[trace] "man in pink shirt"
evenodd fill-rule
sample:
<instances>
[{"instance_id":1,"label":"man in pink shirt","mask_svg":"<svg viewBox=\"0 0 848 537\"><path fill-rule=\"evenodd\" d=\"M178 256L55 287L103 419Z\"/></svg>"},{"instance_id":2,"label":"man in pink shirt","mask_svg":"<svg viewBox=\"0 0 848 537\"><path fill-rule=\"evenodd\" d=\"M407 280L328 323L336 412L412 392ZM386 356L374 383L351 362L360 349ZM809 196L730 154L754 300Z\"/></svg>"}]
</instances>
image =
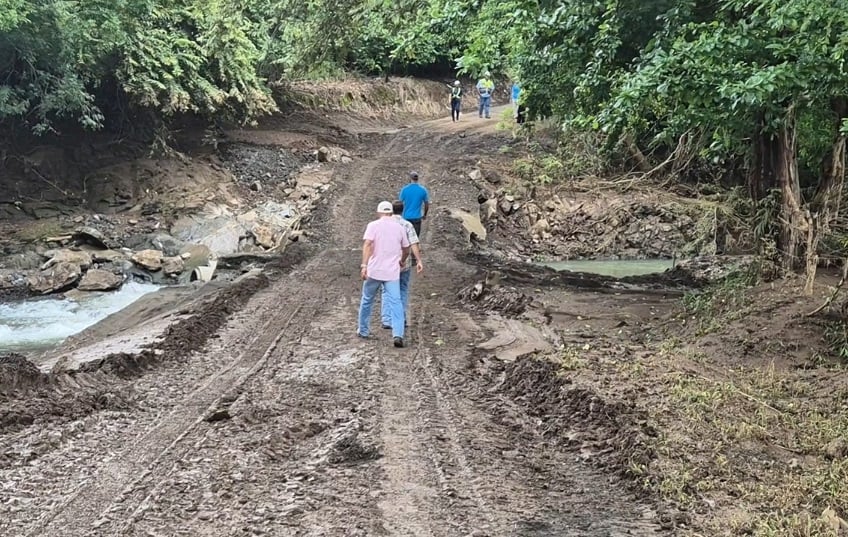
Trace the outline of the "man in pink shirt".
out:
<instances>
[{"instance_id":1,"label":"man in pink shirt","mask_svg":"<svg viewBox=\"0 0 848 537\"><path fill-rule=\"evenodd\" d=\"M384 201L378 205L377 212L380 218L368 224L363 239L361 274L364 281L358 319L358 335L364 339L370 336L370 318L375 297L380 289L384 289L383 298L391 314L391 323L394 347L404 347L404 313L402 309L400 291L400 266L405 265L410 249L410 243L404 229L393 216L392 202Z\"/></svg>"}]
</instances>

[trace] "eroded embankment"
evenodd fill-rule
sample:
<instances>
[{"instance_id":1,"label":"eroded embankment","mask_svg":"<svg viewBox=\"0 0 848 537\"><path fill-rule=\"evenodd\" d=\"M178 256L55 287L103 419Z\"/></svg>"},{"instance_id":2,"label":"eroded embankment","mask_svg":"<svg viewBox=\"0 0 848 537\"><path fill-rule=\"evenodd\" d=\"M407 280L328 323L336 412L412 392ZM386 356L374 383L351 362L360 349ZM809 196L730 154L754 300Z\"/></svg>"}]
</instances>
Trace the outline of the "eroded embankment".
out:
<instances>
[{"instance_id":1,"label":"eroded embankment","mask_svg":"<svg viewBox=\"0 0 848 537\"><path fill-rule=\"evenodd\" d=\"M11 430L41 421L77 419L97 410L112 409L127 410L131 399L125 396L131 380L159 363L180 361L191 353L200 350L224 325L232 315L242 309L252 296L269 285L268 273L275 274L289 271L309 255L309 248L304 246L292 249L267 268L267 273L260 273L229 285L198 306L197 310L168 327L161 338L136 353L115 353L80 365L78 369L64 370L61 359L52 372L44 373L33 363L21 355L11 355L0 358L0 431Z\"/></svg>"}]
</instances>

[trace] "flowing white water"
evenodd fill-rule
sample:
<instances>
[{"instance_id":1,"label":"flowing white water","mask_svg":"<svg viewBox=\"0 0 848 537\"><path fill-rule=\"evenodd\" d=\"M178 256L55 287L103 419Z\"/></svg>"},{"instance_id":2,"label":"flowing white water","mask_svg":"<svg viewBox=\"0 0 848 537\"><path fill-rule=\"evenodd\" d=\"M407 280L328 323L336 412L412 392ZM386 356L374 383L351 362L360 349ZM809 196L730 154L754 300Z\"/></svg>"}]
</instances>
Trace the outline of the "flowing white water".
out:
<instances>
[{"instance_id":1,"label":"flowing white water","mask_svg":"<svg viewBox=\"0 0 848 537\"><path fill-rule=\"evenodd\" d=\"M34 299L16 303L0 304L0 352L43 350L59 344L69 336L76 334L93 325L110 315L128 306L146 294L156 291L159 287L154 285L131 282L126 284L118 291L106 293L93 293L82 295L79 300L61 299Z\"/></svg>"},{"instance_id":2,"label":"flowing white water","mask_svg":"<svg viewBox=\"0 0 848 537\"><path fill-rule=\"evenodd\" d=\"M583 272L619 278L630 276L636 276L663 272L674 267L674 261L670 259L650 259L646 260L582 260L566 261L544 262L539 264L561 271Z\"/></svg>"}]
</instances>

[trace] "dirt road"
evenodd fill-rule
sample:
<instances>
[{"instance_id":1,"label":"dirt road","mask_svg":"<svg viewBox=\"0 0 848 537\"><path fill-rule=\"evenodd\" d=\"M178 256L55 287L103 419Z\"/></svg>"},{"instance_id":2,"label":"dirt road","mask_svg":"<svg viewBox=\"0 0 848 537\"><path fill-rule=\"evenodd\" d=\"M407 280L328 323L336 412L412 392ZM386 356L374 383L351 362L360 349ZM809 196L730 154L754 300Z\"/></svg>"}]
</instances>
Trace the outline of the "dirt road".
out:
<instances>
[{"instance_id":1,"label":"dirt road","mask_svg":"<svg viewBox=\"0 0 848 537\"><path fill-rule=\"evenodd\" d=\"M309 232L314 247L292 270L277 274L270 285L252 297L205 346L180 361L164 361L141 376L118 383L122 404L72 420L61 420L19 429L0 438L0 534L13 536L235 536L239 535L554 536L656 535L651 509L631 496L624 486L548 441L534 418L500 388L503 368L474 346L514 327L505 320L464 310L455 295L477 270L456 257L465 240L447 210L453 207L475 210L477 190L459 174L484 151L493 151L510 136L495 131L493 123L471 118L457 125L442 120L387 134L369 135L363 143L364 157L337 171L335 192ZM413 280L411 325L405 349L392 349L390 335L375 325L378 341L362 341L355 337L360 237L380 200L393 198L409 169L417 169L433 194L434 210L423 231L426 272Z\"/></svg>"}]
</instances>

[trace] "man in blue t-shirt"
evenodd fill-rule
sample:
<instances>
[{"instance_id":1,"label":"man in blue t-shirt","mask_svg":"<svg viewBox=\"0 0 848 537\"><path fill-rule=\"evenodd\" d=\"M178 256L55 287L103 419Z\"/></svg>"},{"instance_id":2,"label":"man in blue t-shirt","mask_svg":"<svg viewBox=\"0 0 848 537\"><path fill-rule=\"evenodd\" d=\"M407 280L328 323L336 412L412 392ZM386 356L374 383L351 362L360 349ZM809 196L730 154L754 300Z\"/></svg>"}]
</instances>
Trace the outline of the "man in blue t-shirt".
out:
<instances>
[{"instance_id":1,"label":"man in blue t-shirt","mask_svg":"<svg viewBox=\"0 0 848 537\"><path fill-rule=\"evenodd\" d=\"M400 191L399 198L404 203L404 209L402 218L412 223L417 235L420 237L422 220L426 219L429 209L429 196L426 188L418 184L419 176L417 172L411 172L410 175L411 182L403 187Z\"/></svg>"}]
</instances>

